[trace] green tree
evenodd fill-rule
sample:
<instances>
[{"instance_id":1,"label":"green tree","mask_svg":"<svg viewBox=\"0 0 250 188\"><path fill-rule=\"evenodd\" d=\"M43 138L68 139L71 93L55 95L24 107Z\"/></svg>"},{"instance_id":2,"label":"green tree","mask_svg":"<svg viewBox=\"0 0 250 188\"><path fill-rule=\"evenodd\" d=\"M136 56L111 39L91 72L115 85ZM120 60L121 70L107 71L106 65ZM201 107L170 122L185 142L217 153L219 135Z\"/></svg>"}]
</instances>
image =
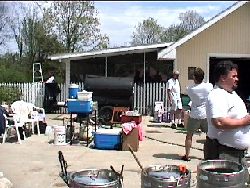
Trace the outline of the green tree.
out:
<instances>
[{"instance_id":1,"label":"green tree","mask_svg":"<svg viewBox=\"0 0 250 188\"><path fill-rule=\"evenodd\" d=\"M18 54L9 53L5 53L4 55L0 57L0 81L1 83L6 82L25 82L30 81L30 78L32 78L32 75L27 74L28 69L27 66L20 66L20 64L17 64Z\"/></svg>"},{"instance_id":2,"label":"green tree","mask_svg":"<svg viewBox=\"0 0 250 188\"><path fill-rule=\"evenodd\" d=\"M85 50L98 49L107 47L109 41L107 36L101 36L99 26L99 21L97 17L97 12L95 9L93 1L54 1L48 9L44 9L44 16L46 27L49 33L58 36L59 41L63 43L67 51L68 52L72 52Z\"/></svg>"},{"instance_id":3,"label":"green tree","mask_svg":"<svg viewBox=\"0 0 250 188\"><path fill-rule=\"evenodd\" d=\"M133 32L131 45L138 45L149 44L160 43L161 41L161 36L164 30L157 22L158 21L150 17L148 19L144 20L142 21L144 22L137 24L139 25L134 28L136 29L135 32Z\"/></svg>"},{"instance_id":4,"label":"green tree","mask_svg":"<svg viewBox=\"0 0 250 188\"><path fill-rule=\"evenodd\" d=\"M188 34L188 32L182 27L180 26L182 25L176 25L174 24L168 27L168 28L164 30L163 35L161 37L161 41L168 42L175 42L179 40L179 39L184 37L184 36Z\"/></svg>"}]
</instances>

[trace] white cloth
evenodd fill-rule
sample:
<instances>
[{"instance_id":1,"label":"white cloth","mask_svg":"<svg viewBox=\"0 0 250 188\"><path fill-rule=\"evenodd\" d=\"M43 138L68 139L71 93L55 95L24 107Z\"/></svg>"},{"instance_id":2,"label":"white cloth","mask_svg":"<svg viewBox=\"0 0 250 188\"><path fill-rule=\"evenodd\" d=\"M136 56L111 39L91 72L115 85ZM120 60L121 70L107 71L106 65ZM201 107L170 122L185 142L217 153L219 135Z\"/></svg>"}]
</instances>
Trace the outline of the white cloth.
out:
<instances>
[{"instance_id":1,"label":"white cloth","mask_svg":"<svg viewBox=\"0 0 250 188\"><path fill-rule=\"evenodd\" d=\"M187 93L190 98L191 102L192 100L191 107L190 117L196 119L205 119L206 117L206 103L207 97L209 93L213 88L213 85L210 83L205 83L203 82L199 84L194 84L187 87Z\"/></svg>"},{"instance_id":2,"label":"white cloth","mask_svg":"<svg viewBox=\"0 0 250 188\"><path fill-rule=\"evenodd\" d=\"M54 76L52 76L45 82L48 83L53 83L54 81Z\"/></svg>"},{"instance_id":3,"label":"white cloth","mask_svg":"<svg viewBox=\"0 0 250 188\"><path fill-rule=\"evenodd\" d=\"M242 99L238 96L236 92L229 93L223 89L219 88L216 85L215 87L208 96L208 99L206 104L206 108L208 124L208 131L207 135L212 139L216 138L221 144L239 149L247 149L250 145L250 126L243 127L234 129L217 129L211 122L211 118L228 117L233 118L237 118L237 119L245 117L248 113L245 105Z\"/></svg>"}]
</instances>

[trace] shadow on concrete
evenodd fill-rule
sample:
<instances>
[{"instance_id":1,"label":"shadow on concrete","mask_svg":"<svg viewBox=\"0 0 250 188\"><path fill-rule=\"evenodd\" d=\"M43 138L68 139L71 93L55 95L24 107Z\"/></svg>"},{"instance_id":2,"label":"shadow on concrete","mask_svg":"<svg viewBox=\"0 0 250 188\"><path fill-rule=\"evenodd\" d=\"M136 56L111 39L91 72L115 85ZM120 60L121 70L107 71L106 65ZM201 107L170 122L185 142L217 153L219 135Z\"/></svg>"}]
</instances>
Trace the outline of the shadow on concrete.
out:
<instances>
[{"instance_id":1,"label":"shadow on concrete","mask_svg":"<svg viewBox=\"0 0 250 188\"><path fill-rule=\"evenodd\" d=\"M199 143L204 144L206 140L204 139L198 139L197 138L196 143Z\"/></svg>"},{"instance_id":2,"label":"shadow on concrete","mask_svg":"<svg viewBox=\"0 0 250 188\"><path fill-rule=\"evenodd\" d=\"M173 159L177 159L181 157L177 154L172 154L160 153L158 154L154 154L153 157L158 158Z\"/></svg>"},{"instance_id":3,"label":"shadow on concrete","mask_svg":"<svg viewBox=\"0 0 250 188\"><path fill-rule=\"evenodd\" d=\"M187 130L183 128L177 128L176 131L176 133L180 133L185 134L187 133Z\"/></svg>"},{"instance_id":4,"label":"shadow on concrete","mask_svg":"<svg viewBox=\"0 0 250 188\"><path fill-rule=\"evenodd\" d=\"M157 154L154 154L153 157L158 158L163 158L168 159L179 160L183 161L181 159L182 155L176 154L168 154L161 153ZM194 156L190 155L192 156L190 156L191 160L194 159L203 160L201 158Z\"/></svg>"},{"instance_id":5,"label":"shadow on concrete","mask_svg":"<svg viewBox=\"0 0 250 188\"><path fill-rule=\"evenodd\" d=\"M178 128L177 126L176 133L181 133L186 134L187 132L188 131L184 128ZM194 132L193 135L197 135L200 136L201 134L201 132L197 131L198 132Z\"/></svg>"},{"instance_id":6,"label":"shadow on concrete","mask_svg":"<svg viewBox=\"0 0 250 188\"><path fill-rule=\"evenodd\" d=\"M19 143L18 140L17 136L8 136L6 139L5 143ZM3 141L3 137L0 138L0 143L4 142ZM23 141L25 140L20 140Z\"/></svg>"},{"instance_id":7,"label":"shadow on concrete","mask_svg":"<svg viewBox=\"0 0 250 188\"><path fill-rule=\"evenodd\" d=\"M146 133L163 133L161 131L153 130L151 131L146 131Z\"/></svg>"},{"instance_id":8,"label":"shadow on concrete","mask_svg":"<svg viewBox=\"0 0 250 188\"><path fill-rule=\"evenodd\" d=\"M163 128L161 127L166 128L171 128L169 127L165 124L149 124L151 125L147 125L147 127L150 127Z\"/></svg>"}]
</instances>

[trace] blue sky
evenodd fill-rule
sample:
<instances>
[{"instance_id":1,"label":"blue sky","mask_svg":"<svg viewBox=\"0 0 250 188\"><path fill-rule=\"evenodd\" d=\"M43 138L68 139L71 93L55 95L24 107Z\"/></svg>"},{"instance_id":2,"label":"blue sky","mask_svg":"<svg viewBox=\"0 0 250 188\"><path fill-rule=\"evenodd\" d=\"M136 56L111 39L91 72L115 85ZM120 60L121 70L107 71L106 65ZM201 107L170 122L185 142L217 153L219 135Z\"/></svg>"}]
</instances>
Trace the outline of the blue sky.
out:
<instances>
[{"instance_id":1,"label":"blue sky","mask_svg":"<svg viewBox=\"0 0 250 188\"><path fill-rule=\"evenodd\" d=\"M95 7L98 11L98 17L100 20L101 26L101 32L106 34L109 36L111 45L128 45L131 40L131 36L137 25L144 20L150 17L154 18L158 24L166 28L172 24L175 24L179 22L178 17L180 13L183 13L189 10L194 10L207 20L214 16L220 12L227 8L237 1L111 1L95 1Z\"/></svg>"},{"instance_id":2,"label":"blue sky","mask_svg":"<svg viewBox=\"0 0 250 188\"><path fill-rule=\"evenodd\" d=\"M172 24L180 23L178 17L180 13L183 13L189 10L194 10L207 20L214 16L220 12L227 8L237 1L95 1L95 7L98 12L98 16L101 26L100 24L101 33L109 35L110 43L110 47L117 46L129 45L133 31L135 31L135 27L141 22L146 19L150 17L154 18L158 24L166 28ZM13 42L10 42L6 50L0 50L0 51L4 51L9 49L11 51L16 51L17 48L13 44ZM26 3L31 3L31 1L27 2L23 1ZM51 1L47 1L48 3Z\"/></svg>"}]
</instances>

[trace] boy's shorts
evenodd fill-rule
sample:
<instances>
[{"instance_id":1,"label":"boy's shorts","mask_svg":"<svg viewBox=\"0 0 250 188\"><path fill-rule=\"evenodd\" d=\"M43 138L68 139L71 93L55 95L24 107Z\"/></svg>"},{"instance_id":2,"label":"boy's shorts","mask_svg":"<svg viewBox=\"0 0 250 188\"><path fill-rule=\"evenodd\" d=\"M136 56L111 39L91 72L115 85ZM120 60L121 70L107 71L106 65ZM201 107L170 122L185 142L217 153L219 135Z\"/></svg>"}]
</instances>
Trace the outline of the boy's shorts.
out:
<instances>
[{"instance_id":1,"label":"boy's shorts","mask_svg":"<svg viewBox=\"0 0 250 188\"><path fill-rule=\"evenodd\" d=\"M189 117L187 125L187 133L191 133L192 134L199 129L201 129L202 132L207 133L208 129L207 119L196 119Z\"/></svg>"}]
</instances>

